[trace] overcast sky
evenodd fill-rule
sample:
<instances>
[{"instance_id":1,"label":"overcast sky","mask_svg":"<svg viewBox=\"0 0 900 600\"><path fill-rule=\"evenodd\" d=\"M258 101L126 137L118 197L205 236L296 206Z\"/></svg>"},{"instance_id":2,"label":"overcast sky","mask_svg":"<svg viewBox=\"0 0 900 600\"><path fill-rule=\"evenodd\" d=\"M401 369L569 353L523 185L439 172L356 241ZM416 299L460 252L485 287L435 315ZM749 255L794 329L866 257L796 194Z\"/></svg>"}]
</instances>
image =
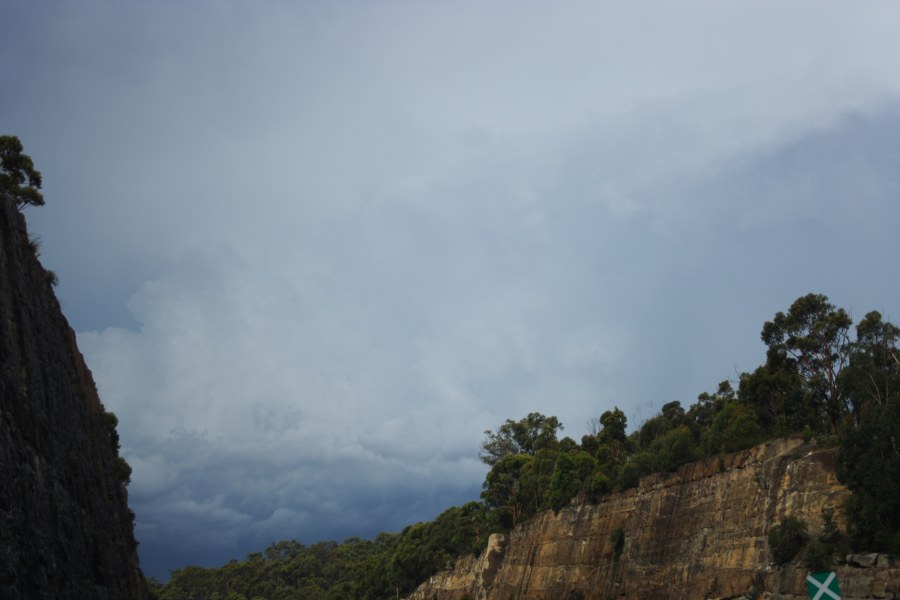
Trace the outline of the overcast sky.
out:
<instances>
[{"instance_id":1,"label":"overcast sky","mask_svg":"<svg viewBox=\"0 0 900 600\"><path fill-rule=\"evenodd\" d=\"M144 571L162 578L185 564L217 565L289 537L306 543L395 530L477 497L486 470L477 457L483 430L534 411L558 416L577 441L589 420L618 404L634 426L673 399L684 403L764 361L761 324L806 292L824 293L858 319L872 308L900 321L900 241L900 3L892 2L296 2L219 0L32 2L8 0L0 5L0 132L18 135L44 176L45 207L26 209L30 230L43 238L42 262L60 276L57 291L108 408L119 415L123 454L134 468L130 490Z\"/></svg>"}]
</instances>

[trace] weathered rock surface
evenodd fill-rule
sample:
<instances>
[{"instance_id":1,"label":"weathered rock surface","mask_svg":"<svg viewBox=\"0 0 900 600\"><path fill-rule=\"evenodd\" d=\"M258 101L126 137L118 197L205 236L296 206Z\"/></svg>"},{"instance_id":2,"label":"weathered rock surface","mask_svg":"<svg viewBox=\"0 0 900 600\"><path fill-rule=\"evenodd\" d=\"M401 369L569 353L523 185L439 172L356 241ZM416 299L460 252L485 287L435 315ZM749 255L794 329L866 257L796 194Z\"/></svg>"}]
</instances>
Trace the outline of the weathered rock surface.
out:
<instances>
[{"instance_id":1,"label":"weathered rock surface","mask_svg":"<svg viewBox=\"0 0 900 600\"><path fill-rule=\"evenodd\" d=\"M126 489L117 474L115 430L99 400L91 374L76 346L74 334L62 314L48 277L29 245L25 222L10 200L0 194L0 599L146 599L145 581L139 567Z\"/></svg>"},{"instance_id":2,"label":"weathered rock surface","mask_svg":"<svg viewBox=\"0 0 900 600\"><path fill-rule=\"evenodd\" d=\"M719 459L682 466L675 474L649 476L637 488L609 496L602 504L578 506L542 513L511 532L508 540L493 537L483 556L462 558L451 571L437 574L410 596L410 600L527 600L672 598L677 599L727 598L808 598L803 565L795 564L780 569L772 565L767 540L769 527L788 514L807 521L812 535L821 534L823 508L839 509L851 493L836 480L834 465L837 449L821 448L798 439L782 439ZM900 567L886 557L875 556L837 567L837 571L844 598L900 598ZM618 526L624 530L624 544L618 552L609 536Z\"/></svg>"}]
</instances>

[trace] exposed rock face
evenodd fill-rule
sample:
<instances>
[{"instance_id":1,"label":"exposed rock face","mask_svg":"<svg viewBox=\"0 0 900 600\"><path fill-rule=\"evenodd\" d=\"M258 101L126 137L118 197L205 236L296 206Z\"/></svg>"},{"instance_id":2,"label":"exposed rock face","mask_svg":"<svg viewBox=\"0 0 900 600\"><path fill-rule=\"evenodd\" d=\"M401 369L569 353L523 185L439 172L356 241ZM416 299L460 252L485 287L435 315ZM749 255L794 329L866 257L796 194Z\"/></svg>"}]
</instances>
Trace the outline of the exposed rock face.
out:
<instances>
[{"instance_id":1,"label":"exposed rock face","mask_svg":"<svg viewBox=\"0 0 900 600\"><path fill-rule=\"evenodd\" d=\"M76 346L74 334L62 314L48 277L30 248L24 220L9 199L0 195L0 599L142 599L148 596L139 566L126 489L117 474L115 429L98 398L94 382Z\"/></svg>"},{"instance_id":2,"label":"exposed rock face","mask_svg":"<svg viewBox=\"0 0 900 600\"><path fill-rule=\"evenodd\" d=\"M435 575L411 596L410 600L527 600L675 598L684 599L754 597L771 598L807 598L804 567L794 564L780 570L772 565L767 540L768 528L789 514L807 522L813 535L821 534L823 508L841 508L850 492L836 481L834 466L837 449L822 449L798 439L783 439L714 460L682 466L676 474L649 476L635 489L612 495L601 504L580 506L542 513L514 530L505 544L494 540L482 556L461 559L451 571ZM869 555L837 568L844 598L900 598L900 568L887 557ZM624 544L617 549L610 535L619 526L624 532Z\"/></svg>"}]
</instances>

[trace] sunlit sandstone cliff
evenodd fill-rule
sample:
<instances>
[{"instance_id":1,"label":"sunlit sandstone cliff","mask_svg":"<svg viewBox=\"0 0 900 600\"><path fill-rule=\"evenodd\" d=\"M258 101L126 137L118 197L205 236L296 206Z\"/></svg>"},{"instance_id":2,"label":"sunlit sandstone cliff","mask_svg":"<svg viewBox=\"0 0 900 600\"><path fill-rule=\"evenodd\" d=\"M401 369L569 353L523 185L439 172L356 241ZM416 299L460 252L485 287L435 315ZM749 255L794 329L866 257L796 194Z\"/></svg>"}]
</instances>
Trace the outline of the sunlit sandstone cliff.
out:
<instances>
[{"instance_id":1,"label":"sunlit sandstone cliff","mask_svg":"<svg viewBox=\"0 0 900 600\"><path fill-rule=\"evenodd\" d=\"M76 346L75 336L61 312L52 289L51 278L37 260L22 217L10 199L0 194L0 599L26 599L121 600L146 598L146 591L138 563L126 490L117 472L115 430L98 397L92 378Z\"/></svg>"},{"instance_id":2,"label":"sunlit sandstone cliff","mask_svg":"<svg viewBox=\"0 0 900 600\"><path fill-rule=\"evenodd\" d=\"M436 575L410 596L410 600L526 600L684 598L807 598L804 567L796 563L780 570L773 565L767 542L768 528L787 514L806 520L813 535L821 534L823 508L839 509L850 493L836 479L834 468L836 449L822 448L799 439L782 439L718 459L682 466L675 474L651 476L642 480L638 488L612 495L599 505L576 506L538 515L506 536L493 536L483 555L461 559L452 570ZM889 557L869 555L837 568L844 598L900 598L900 566ZM609 535L619 526L624 530L624 544L617 550Z\"/></svg>"}]
</instances>

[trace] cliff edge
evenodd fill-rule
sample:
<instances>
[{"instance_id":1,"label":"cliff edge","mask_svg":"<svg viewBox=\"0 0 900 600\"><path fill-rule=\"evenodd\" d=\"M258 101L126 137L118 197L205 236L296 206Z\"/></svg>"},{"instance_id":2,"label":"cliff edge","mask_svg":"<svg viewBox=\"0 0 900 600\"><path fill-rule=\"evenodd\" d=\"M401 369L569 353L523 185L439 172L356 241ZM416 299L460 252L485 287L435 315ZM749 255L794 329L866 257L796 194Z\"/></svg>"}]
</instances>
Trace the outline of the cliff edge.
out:
<instances>
[{"instance_id":1,"label":"cliff edge","mask_svg":"<svg viewBox=\"0 0 900 600\"><path fill-rule=\"evenodd\" d=\"M717 459L685 465L673 474L648 476L634 489L608 496L601 504L577 506L542 513L512 531L509 536L494 535L481 556L460 559L452 569L434 576L411 595L408 600L558 600L670 598L675 599L731 598L807 599L804 567L795 563L782 568L774 567L767 541L768 528L789 514L807 522L813 535L822 534L822 509L839 510L851 493L835 479L836 448L821 448L800 439L781 439ZM844 598L900 598L900 563L884 555L866 555L836 567ZM622 535L611 535L620 527Z\"/></svg>"},{"instance_id":2,"label":"cliff edge","mask_svg":"<svg viewBox=\"0 0 900 600\"><path fill-rule=\"evenodd\" d=\"M90 372L76 346L75 336L61 312L51 284L53 277L37 261L35 244L29 239L24 219L10 199L0 194L0 599L51 599L96 600L143 599L147 597L145 582L139 566L133 530L133 515L128 507L114 417L103 409Z\"/></svg>"}]
</instances>

